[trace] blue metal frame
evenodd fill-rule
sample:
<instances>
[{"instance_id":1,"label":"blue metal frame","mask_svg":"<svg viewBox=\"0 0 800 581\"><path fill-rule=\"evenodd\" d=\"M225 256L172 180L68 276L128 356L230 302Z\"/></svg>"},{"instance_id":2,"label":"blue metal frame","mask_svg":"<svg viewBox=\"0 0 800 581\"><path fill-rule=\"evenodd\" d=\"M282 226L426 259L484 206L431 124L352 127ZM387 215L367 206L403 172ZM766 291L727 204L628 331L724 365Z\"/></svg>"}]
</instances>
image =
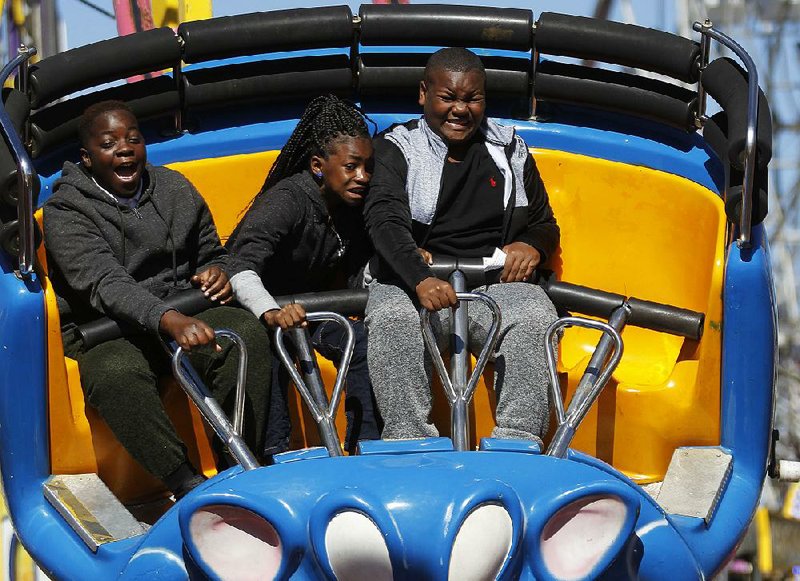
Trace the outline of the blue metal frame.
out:
<instances>
[{"instance_id":1,"label":"blue metal frame","mask_svg":"<svg viewBox=\"0 0 800 581\"><path fill-rule=\"evenodd\" d=\"M325 530L330 519L343 508L366 513L384 534L393 568L400 579L447 578L450 551L461 524L473 508L485 502L501 504L509 513L513 531L512 547L503 564L501 578L553 579L540 558L542 531L549 519L572 500L594 495L613 496L627 507L621 532L589 576L660 578L699 578L712 576L737 544L756 507L767 465L776 367L776 310L765 231L762 224L753 228L751 248L729 245L725 272L722 361L721 445L733 455L733 474L710 524L700 519L667 515L640 487L607 464L571 450L565 459L546 456L531 442L484 440L478 452L456 452L447 438L405 442L371 442L361 445L362 456L332 459L323 448L279 455L274 465L246 472L234 467L196 489L163 516L145 535L104 545L93 554L42 496L42 483L50 474L47 416L47 368L44 299L39 279L19 280L9 257L0 253L0 455L4 492L20 539L47 574L57 577L185 578L187 573L214 578L188 531L193 511L210 504L229 504L245 508L269 520L281 536L286 555L279 576L303 579L334 578L326 554ZM557 150L641 166L677 175L720 193L723 176L722 166L698 134L681 132L655 123L569 107L553 107L552 117L534 122L509 120L532 147ZM239 123L148 145L150 162L160 164L278 149L294 127L295 119L250 124L243 116ZM409 117L376 113L373 118L381 129ZM57 173L42 177L41 203L47 199Z\"/></svg>"},{"instance_id":2,"label":"blue metal frame","mask_svg":"<svg viewBox=\"0 0 800 581\"><path fill-rule=\"evenodd\" d=\"M652 122L632 119L620 115L597 113L592 115L574 108L564 108L558 119L538 122L500 119L501 123L515 126L521 135L531 147L564 151L653 169L680 176L695 182L717 193L721 193L724 176L722 165L700 136L694 133L686 133ZM151 163L161 165L198 159L223 157L231 155L252 153L281 148L299 119L281 119L283 120L236 126L194 134L188 133L168 141L148 144L148 158ZM371 116L381 131L393 124L406 121L415 115L375 114ZM60 171L48 176L40 176L42 187L39 199L40 205L50 196L53 182L60 176Z\"/></svg>"}]
</instances>

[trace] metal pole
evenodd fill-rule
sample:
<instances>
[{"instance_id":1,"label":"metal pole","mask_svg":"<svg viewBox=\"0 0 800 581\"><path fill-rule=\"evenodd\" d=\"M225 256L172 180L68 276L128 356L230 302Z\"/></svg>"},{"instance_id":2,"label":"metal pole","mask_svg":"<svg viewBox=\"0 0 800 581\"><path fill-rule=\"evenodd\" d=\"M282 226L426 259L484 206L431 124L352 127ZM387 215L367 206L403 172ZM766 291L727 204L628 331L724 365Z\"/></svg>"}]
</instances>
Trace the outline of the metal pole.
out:
<instances>
[{"instance_id":1,"label":"metal pole","mask_svg":"<svg viewBox=\"0 0 800 581\"><path fill-rule=\"evenodd\" d=\"M707 120L706 112L707 104L707 94L702 83L702 78L703 72L709 63L711 39L707 34L701 34L700 57L697 106L695 124L698 129L702 127ZM713 23L707 18L702 25L704 31L711 28Z\"/></svg>"},{"instance_id":2,"label":"metal pole","mask_svg":"<svg viewBox=\"0 0 800 581\"><path fill-rule=\"evenodd\" d=\"M18 260L20 277L26 279L30 278L33 272L35 249L33 217L33 192L36 174L31 161L19 136L1 101L0 104L0 125L15 159L17 164L17 176L18 190L17 209L19 233L19 247ZM27 71L24 65L30 57L36 54L36 48L22 45L19 49L19 54L0 71L0 85L4 84L14 69L21 65L20 70L20 81L24 87Z\"/></svg>"},{"instance_id":3,"label":"metal pole","mask_svg":"<svg viewBox=\"0 0 800 581\"><path fill-rule=\"evenodd\" d=\"M420 309L420 317L423 339L442 384L451 407L451 436L455 450L468 450L468 407L484 368L495 348L500 333L501 317L499 306L491 297L478 292L456 292L457 297L461 304L458 310L466 309L466 301L479 301L485 303L492 313L493 321L475 366L465 387L457 388L448 373L437 344L430 322L430 312L424 308Z\"/></svg>"},{"instance_id":4,"label":"metal pole","mask_svg":"<svg viewBox=\"0 0 800 581\"><path fill-rule=\"evenodd\" d=\"M175 377L216 433L227 447L231 454L245 470L252 470L259 467L258 461L243 440L240 434L231 423L219 404L208 391L204 384L200 380L189 363L184 360L185 351L178 345L172 356L172 369ZM231 331L227 330L214 331L219 336L224 336L234 341L239 349L240 357L236 396L237 414L240 404L243 412L244 392L243 380L246 373L246 349L240 337ZM242 423L242 415L233 421Z\"/></svg>"},{"instance_id":5,"label":"metal pole","mask_svg":"<svg viewBox=\"0 0 800 581\"><path fill-rule=\"evenodd\" d=\"M753 187L755 168L756 140L759 95L758 80L758 73L754 62L747 52L733 39L711 27L706 28L698 22L694 22L693 29L716 40L731 50L739 57L748 73L748 101L743 190L743 194L738 244L741 249L750 247L753 198Z\"/></svg>"},{"instance_id":6,"label":"metal pole","mask_svg":"<svg viewBox=\"0 0 800 581\"><path fill-rule=\"evenodd\" d=\"M451 314L453 329L451 337L450 376L456 397L451 406L451 437L456 450L467 450L469 445L469 426L468 403L465 399L469 350L468 352L469 337L467 303L462 303L451 309ZM450 276L450 283L457 294L466 292L466 280L464 274L459 270L454 270Z\"/></svg>"},{"instance_id":7,"label":"metal pole","mask_svg":"<svg viewBox=\"0 0 800 581\"><path fill-rule=\"evenodd\" d=\"M630 314L630 307L625 303L613 311L608 324L597 321L573 317L560 318L546 331L546 344L552 351L552 341L555 334L560 328L574 325L597 329L604 333L599 342L576 389L566 415L560 405L555 403L559 424L545 454L558 457L564 457L577 429L592 405L596 401L622 356L623 344L619 332L625 325ZM551 376L557 383L557 376L554 372L554 356L548 353L548 366ZM557 384L550 387L554 400L561 398ZM612 358L606 362L613 346Z\"/></svg>"},{"instance_id":8,"label":"metal pole","mask_svg":"<svg viewBox=\"0 0 800 581\"><path fill-rule=\"evenodd\" d=\"M306 314L307 321L333 320L345 328L347 337L343 355L339 367L330 403L328 402L307 332L294 334L301 339L296 342L302 346L304 355L297 355L304 370L303 375L295 367L284 343L282 328L275 329L275 347L281 361L286 368L317 424L323 443L331 456L343 456L341 445L335 425L335 417L344 387L344 382L349 366L355 342L355 335L348 319L334 312L319 312ZM313 392L306 382L307 378L311 380ZM313 361L313 365L309 365L309 356Z\"/></svg>"},{"instance_id":9,"label":"metal pole","mask_svg":"<svg viewBox=\"0 0 800 581\"><path fill-rule=\"evenodd\" d=\"M307 328L295 327L288 330L296 351L296 356L300 366L300 370L312 396L320 408L324 408L328 406L328 401L327 396L311 341L311 338Z\"/></svg>"}]
</instances>

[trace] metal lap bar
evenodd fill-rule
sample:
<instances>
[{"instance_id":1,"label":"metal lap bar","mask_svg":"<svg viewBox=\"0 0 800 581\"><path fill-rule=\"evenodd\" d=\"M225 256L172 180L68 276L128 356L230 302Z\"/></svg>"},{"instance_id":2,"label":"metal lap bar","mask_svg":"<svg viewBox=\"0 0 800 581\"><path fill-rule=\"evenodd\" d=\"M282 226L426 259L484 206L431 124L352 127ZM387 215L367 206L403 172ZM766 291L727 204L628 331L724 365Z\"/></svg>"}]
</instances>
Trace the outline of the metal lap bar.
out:
<instances>
[{"instance_id":1,"label":"metal lap bar","mask_svg":"<svg viewBox=\"0 0 800 581\"><path fill-rule=\"evenodd\" d=\"M178 345L172 356L172 369L175 377L236 460L246 470L259 468L259 463L241 437L243 427L247 362L247 351L243 340L231 330L221 329L214 332L217 338L223 337L229 339L239 348L239 359L233 424L202 382L189 362L184 360L185 351Z\"/></svg>"},{"instance_id":2,"label":"metal lap bar","mask_svg":"<svg viewBox=\"0 0 800 581\"><path fill-rule=\"evenodd\" d=\"M18 256L20 277L27 279L33 272L35 249L33 214L33 194L36 172L20 138L16 131L12 122L0 100L0 127L12 152L17 164L18 195L17 208L19 231L19 251ZM19 50L19 54L0 71L0 86L4 85L6 80L16 68L20 67L21 88L25 85L27 70L26 66L28 59L37 54L37 49L33 47L28 48L23 45Z\"/></svg>"},{"instance_id":3,"label":"metal lap bar","mask_svg":"<svg viewBox=\"0 0 800 581\"><path fill-rule=\"evenodd\" d=\"M739 246L745 248L750 246L755 165L757 126L759 98L758 73L754 62L750 56L736 41L710 26L696 22L692 25L694 30L717 41L728 48L740 58L748 74L747 132L746 133L742 204L740 222Z\"/></svg>"},{"instance_id":4,"label":"metal lap bar","mask_svg":"<svg viewBox=\"0 0 800 581\"><path fill-rule=\"evenodd\" d=\"M631 309L624 304L613 311L608 323L577 317L566 317L556 320L547 330L545 336L545 348L550 381L551 395L556 413L557 427L546 454L558 457L564 457L578 427L605 386L622 357L623 343L619 332L625 325ZM568 410L564 411L556 366L556 334L560 329L571 326L579 326L598 330L603 333L571 400ZM609 358L613 346L613 352Z\"/></svg>"},{"instance_id":5,"label":"metal lap bar","mask_svg":"<svg viewBox=\"0 0 800 581\"><path fill-rule=\"evenodd\" d=\"M456 450L467 450L469 446L469 430L468 407L484 368L496 345L499 335L501 320L500 308L492 298L480 292L455 292L460 302L471 301L479 301L485 303L492 312L493 321L484 344L471 375L467 382L468 326L467 312L464 304L453 311L453 350L451 354L451 366L452 374L448 375L430 323L430 311L420 308L421 326L424 341L440 379L451 407L451 436Z\"/></svg>"},{"instance_id":6,"label":"metal lap bar","mask_svg":"<svg viewBox=\"0 0 800 581\"><path fill-rule=\"evenodd\" d=\"M335 418L351 359L355 342L355 334L347 318L334 312L307 313L306 318L309 322L322 321L333 321L344 327L347 337L344 351L339 367L331 399L329 404L322 382L308 331L304 328L292 329L299 363L302 370L302 375L294 365L284 343L283 330L278 327L275 331L275 347L279 357L289 373L318 426L323 442L331 457L343 455L340 441L335 426Z\"/></svg>"}]
</instances>

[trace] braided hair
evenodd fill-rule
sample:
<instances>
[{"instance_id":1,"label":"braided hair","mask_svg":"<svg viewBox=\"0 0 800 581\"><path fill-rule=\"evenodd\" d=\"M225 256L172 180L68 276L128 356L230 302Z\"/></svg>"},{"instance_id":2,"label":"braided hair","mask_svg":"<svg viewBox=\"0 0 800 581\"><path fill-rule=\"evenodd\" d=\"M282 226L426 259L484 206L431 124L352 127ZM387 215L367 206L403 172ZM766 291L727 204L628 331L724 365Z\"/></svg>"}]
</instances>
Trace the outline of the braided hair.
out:
<instances>
[{"instance_id":1,"label":"braided hair","mask_svg":"<svg viewBox=\"0 0 800 581\"><path fill-rule=\"evenodd\" d=\"M257 197L262 195L281 180L308 167L309 160L314 155L320 155L326 159L332 153L335 142L345 137L371 138L363 113L353 104L330 94L313 99L306 108L297 125L272 166Z\"/></svg>"}]
</instances>

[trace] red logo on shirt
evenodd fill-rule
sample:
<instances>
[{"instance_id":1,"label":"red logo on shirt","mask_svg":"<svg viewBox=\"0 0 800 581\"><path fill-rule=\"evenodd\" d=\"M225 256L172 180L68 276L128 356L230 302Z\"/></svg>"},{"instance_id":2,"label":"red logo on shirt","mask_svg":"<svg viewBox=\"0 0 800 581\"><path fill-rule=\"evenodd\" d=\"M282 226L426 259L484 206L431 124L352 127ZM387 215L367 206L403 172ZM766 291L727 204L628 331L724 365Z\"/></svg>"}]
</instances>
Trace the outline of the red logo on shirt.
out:
<instances>
[{"instance_id":1,"label":"red logo on shirt","mask_svg":"<svg viewBox=\"0 0 800 581\"><path fill-rule=\"evenodd\" d=\"M496 187L497 183L494 177L491 177L489 181L490 184L492 188Z\"/></svg>"}]
</instances>

